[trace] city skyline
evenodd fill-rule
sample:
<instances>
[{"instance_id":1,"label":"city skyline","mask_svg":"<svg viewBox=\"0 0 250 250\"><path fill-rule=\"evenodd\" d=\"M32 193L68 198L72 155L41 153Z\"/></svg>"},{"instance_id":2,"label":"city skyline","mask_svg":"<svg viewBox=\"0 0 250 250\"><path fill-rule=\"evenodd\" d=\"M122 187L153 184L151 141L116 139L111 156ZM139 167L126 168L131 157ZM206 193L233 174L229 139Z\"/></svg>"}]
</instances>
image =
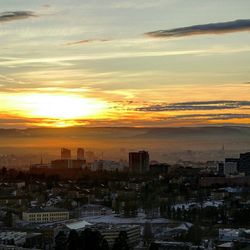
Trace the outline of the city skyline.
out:
<instances>
[{"instance_id":1,"label":"city skyline","mask_svg":"<svg viewBox=\"0 0 250 250\"><path fill-rule=\"evenodd\" d=\"M0 128L18 128L44 126L60 127L73 126L110 126L161 127L227 125L249 125L250 119L250 32L249 2L243 0L235 1L231 0L207 1L162 0L156 1L149 0L125 1L81 1L77 0L31 1L20 2L16 0L6 1L0 0L1 7L0 20L1 47L0 66Z\"/></svg>"}]
</instances>

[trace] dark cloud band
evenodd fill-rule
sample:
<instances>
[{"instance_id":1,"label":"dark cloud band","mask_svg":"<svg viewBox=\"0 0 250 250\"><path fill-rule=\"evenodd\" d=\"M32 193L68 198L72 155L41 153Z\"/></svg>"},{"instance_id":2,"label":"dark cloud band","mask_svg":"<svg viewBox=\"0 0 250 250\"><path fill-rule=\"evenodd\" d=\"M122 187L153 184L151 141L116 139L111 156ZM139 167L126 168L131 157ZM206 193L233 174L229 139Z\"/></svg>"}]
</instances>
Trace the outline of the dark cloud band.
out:
<instances>
[{"instance_id":1,"label":"dark cloud band","mask_svg":"<svg viewBox=\"0 0 250 250\"><path fill-rule=\"evenodd\" d=\"M25 19L32 17L33 17L37 16L33 13L35 12L29 11L13 11L11 12L4 12L0 13L0 22L8 22L16 20Z\"/></svg>"},{"instance_id":2,"label":"dark cloud band","mask_svg":"<svg viewBox=\"0 0 250 250\"><path fill-rule=\"evenodd\" d=\"M82 40L70 42L65 44L66 45L80 45L93 43L98 42L107 42L111 40L105 39L85 39L87 40Z\"/></svg>"},{"instance_id":3,"label":"dark cloud band","mask_svg":"<svg viewBox=\"0 0 250 250\"><path fill-rule=\"evenodd\" d=\"M223 120L240 119L250 119L250 114L239 114L227 113L225 114L196 114L184 115L180 115L173 117L176 119L195 119L212 120Z\"/></svg>"},{"instance_id":4,"label":"dark cloud band","mask_svg":"<svg viewBox=\"0 0 250 250\"><path fill-rule=\"evenodd\" d=\"M178 111L199 110L218 110L235 109L243 107L250 107L250 101L228 101L218 100L220 101L215 101L195 102L185 102L179 103L165 104L165 103L136 108L136 111L153 112L174 111Z\"/></svg>"},{"instance_id":5,"label":"dark cloud band","mask_svg":"<svg viewBox=\"0 0 250 250\"><path fill-rule=\"evenodd\" d=\"M237 32L246 31L250 31L250 19L247 19L243 20L238 20L227 22L213 23L198 25L183 27L167 30L160 30L146 33L146 35L150 36L151 37L169 38L174 37L180 37L197 35L214 34L220 34Z\"/></svg>"}]
</instances>

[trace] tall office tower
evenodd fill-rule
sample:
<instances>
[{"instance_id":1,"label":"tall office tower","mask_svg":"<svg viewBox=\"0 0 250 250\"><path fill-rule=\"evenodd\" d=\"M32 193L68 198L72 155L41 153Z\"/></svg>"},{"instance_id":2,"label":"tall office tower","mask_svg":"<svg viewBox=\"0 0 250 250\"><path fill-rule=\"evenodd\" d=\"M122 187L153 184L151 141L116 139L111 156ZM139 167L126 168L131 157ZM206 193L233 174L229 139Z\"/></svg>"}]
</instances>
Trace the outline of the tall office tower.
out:
<instances>
[{"instance_id":1,"label":"tall office tower","mask_svg":"<svg viewBox=\"0 0 250 250\"><path fill-rule=\"evenodd\" d=\"M224 170L224 174L225 176L234 175L238 174L239 159L237 158L227 158L225 159Z\"/></svg>"},{"instance_id":2,"label":"tall office tower","mask_svg":"<svg viewBox=\"0 0 250 250\"><path fill-rule=\"evenodd\" d=\"M240 153L239 166L239 172L242 172L249 176L250 174L250 152L245 153L241 154Z\"/></svg>"},{"instance_id":3,"label":"tall office tower","mask_svg":"<svg viewBox=\"0 0 250 250\"><path fill-rule=\"evenodd\" d=\"M220 176L224 175L224 162L218 162L217 167L217 171Z\"/></svg>"},{"instance_id":4,"label":"tall office tower","mask_svg":"<svg viewBox=\"0 0 250 250\"><path fill-rule=\"evenodd\" d=\"M94 152L90 151L86 151L86 162L89 163L93 163L96 159Z\"/></svg>"},{"instance_id":5,"label":"tall office tower","mask_svg":"<svg viewBox=\"0 0 250 250\"><path fill-rule=\"evenodd\" d=\"M129 155L129 168L131 172L138 173L144 173L148 171L149 171L149 153L146 151L140 151L138 152L130 152Z\"/></svg>"},{"instance_id":6,"label":"tall office tower","mask_svg":"<svg viewBox=\"0 0 250 250\"><path fill-rule=\"evenodd\" d=\"M71 158L71 150L64 148L62 148L61 151L61 159L64 160L70 160Z\"/></svg>"},{"instance_id":7,"label":"tall office tower","mask_svg":"<svg viewBox=\"0 0 250 250\"><path fill-rule=\"evenodd\" d=\"M77 151L77 160L84 160L84 149L82 148L78 148Z\"/></svg>"}]
</instances>

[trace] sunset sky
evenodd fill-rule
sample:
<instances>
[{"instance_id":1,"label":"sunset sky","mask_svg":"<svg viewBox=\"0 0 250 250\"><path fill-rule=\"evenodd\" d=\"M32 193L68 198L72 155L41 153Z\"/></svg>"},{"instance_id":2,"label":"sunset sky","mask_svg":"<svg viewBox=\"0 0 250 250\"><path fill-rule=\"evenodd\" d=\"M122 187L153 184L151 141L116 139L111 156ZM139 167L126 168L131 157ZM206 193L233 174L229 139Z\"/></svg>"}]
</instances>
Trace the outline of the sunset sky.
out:
<instances>
[{"instance_id":1,"label":"sunset sky","mask_svg":"<svg viewBox=\"0 0 250 250\"><path fill-rule=\"evenodd\" d=\"M69 126L161 126L249 125L250 121L250 0L214 0L208 1L192 0L39 0L0 0L0 128L17 128L43 126L54 126L58 127Z\"/></svg>"}]
</instances>

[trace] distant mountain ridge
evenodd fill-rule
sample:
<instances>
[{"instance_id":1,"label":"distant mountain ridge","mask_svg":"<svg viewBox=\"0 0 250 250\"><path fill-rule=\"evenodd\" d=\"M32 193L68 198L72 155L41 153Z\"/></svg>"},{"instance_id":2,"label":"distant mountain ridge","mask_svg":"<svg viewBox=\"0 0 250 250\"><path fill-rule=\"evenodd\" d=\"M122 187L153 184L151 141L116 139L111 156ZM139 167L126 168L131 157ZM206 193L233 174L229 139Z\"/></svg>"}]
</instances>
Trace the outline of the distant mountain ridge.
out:
<instances>
[{"instance_id":1,"label":"distant mountain ridge","mask_svg":"<svg viewBox=\"0 0 250 250\"><path fill-rule=\"evenodd\" d=\"M228 137L250 137L250 127L234 126L212 126L210 127L171 127L159 128L155 127L147 128L121 127L79 127L57 128L38 128L16 129L0 129L0 137L19 137L23 138L38 137L48 137L46 136L55 137L69 137L106 138L135 138L140 139L147 138L147 139L151 138L160 139L178 137L205 137L209 136Z\"/></svg>"}]
</instances>

